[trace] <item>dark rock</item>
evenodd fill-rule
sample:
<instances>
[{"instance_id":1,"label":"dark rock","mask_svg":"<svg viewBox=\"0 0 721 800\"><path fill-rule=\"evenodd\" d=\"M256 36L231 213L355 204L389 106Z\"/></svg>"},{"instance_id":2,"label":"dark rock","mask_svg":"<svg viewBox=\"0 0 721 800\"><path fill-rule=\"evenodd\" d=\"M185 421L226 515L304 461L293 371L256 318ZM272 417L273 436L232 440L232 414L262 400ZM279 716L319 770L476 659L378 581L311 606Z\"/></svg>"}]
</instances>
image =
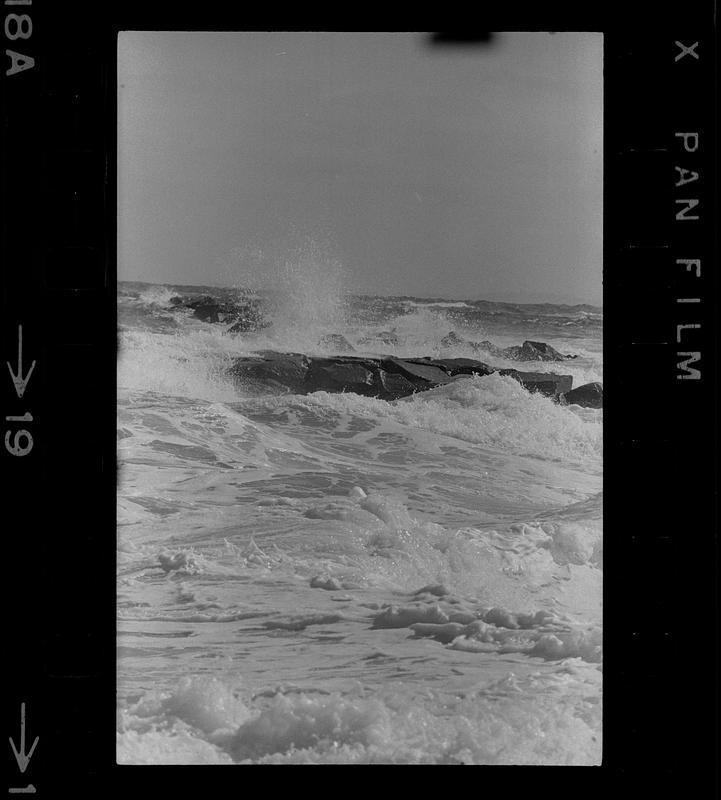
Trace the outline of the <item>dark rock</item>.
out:
<instances>
[{"instance_id":1,"label":"dark rock","mask_svg":"<svg viewBox=\"0 0 721 800\"><path fill-rule=\"evenodd\" d=\"M225 305L209 295L201 295L188 298L172 298L171 303L176 308L187 308L193 310L193 316L196 318L206 322L216 323L220 321L221 313L227 313L228 310Z\"/></svg>"},{"instance_id":2,"label":"dark rock","mask_svg":"<svg viewBox=\"0 0 721 800\"><path fill-rule=\"evenodd\" d=\"M216 323L220 322L219 307L217 303L208 303L196 306L194 310L193 316L202 321L212 323Z\"/></svg>"},{"instance_id":3,"label":"dark rock","mask_svg":"<svg viewBox=\"0 0 721 800\"><path fill-rule=\"evenodd\" d=\"M527 361L539 360L542 361L560 361L565 360L565 357L548 344L541 342L535 342L526 340L522 346L514 346L506 348L502 351L503 355L510 360Z\"/></svg>"},{"instance_id":4,"label":"dark rock","mask_svg":"<svg viewBox=\"0 0 721 800\"><path fill-rule=\"evenodd\" d=\"M446 336L442 338L440 344L445 347L466 347L476 351L483 351L499 357L504 357L504 351L489 341L485 340L481 342L477 342L465 339L452 330Z\"/></svg>"},{"instance_id":5,"label":"dark rock","mask_svg":"<svg viewBox=\"0 0 721 800\"><path fill-rule=\"evenodd\" d=\"M598 382L593 382L578 387L564 393L561 399L569 404L574 404L585 407L596 408L603 408L603 385Z\"/></svg>"},{"instance_id":6,"label":"dark rock","mask_svg":"<svg viewBox=\"0 0 721 800\"><path fill-rule=\"evenodd\" d=\"M314 358L310 360L310 364L305 377L304 388L306 392L322 391L337 392L351 392L362 395L371 396L377 396L382 393L378 363L371 360L353 359L337 358Z\"/></svg>"},{"instance_id":7,"label":"dark rock","mask_svg":"<svg viewBox=\"0 0 721 800\"><path fill-rule=\"evenodd\" d=\"M502 369L497 371L502 375L507 375L519 381L524 388L531 392L539 392L547 396L556 397L571 390L573 377L568 375L558 375L554 373L522 372L512 369Z\"/></svg>"},{"instance_id":8,"label":"dark rock","mask_svg":"<svg viewBox=\"0 0 721 800\"><path fill-rule=\"evenodd\" d=\"M222 301L207 294L186 298L175 297L171 299L171 303L175 309L185 308L193 310L193 317L208 323L233 323L229 331L233 333L253 331L266 326L256 302L238 302L234 300Z\"/></svg>"},{"instance_id":9,"label":"dark rock","mask_svg":"<svg viewBox=\"0 0 721 800\"><path fill-rule=\"evenodd\" d=\"M455 331L451 331L441 339L440 344L445 347L460 346L466 345L471 343L459 336Z\"/></svg>"},{"instance_id":10,"label":"dark rock","mask_svg":"<svg viewBox=\"0 0 721 800\"><path fill-rule=\"evenodd\" d=\"M441 366L415 361L409 361L393 358L388 358L383 361L383 366L386 371L393 372L399 372L407 378L414 382L418 380L434 384L446 383L450 381L450 376Z\"/></svg>"},{"instance_id":11,"label":"dark rock","mask_svg":"<svg viewBox=\"0 0 721 800\"><path fill-rule=\"evenodd\" d=\"M486 375L490 374L495 370L484 363L473 359L463 358L447 358L443 359L429 358L423 358L421 359L403 359L404 363L428 365L438 367L446 372L448 376L465 375Z\"/></svg>"},{"instance_id":12,"label":"dark rock","mask_svg":"<svg viewBox=\"0 0 721 800\"><path fill-rule=\"evenodd\" d=\"M245 319L241 319L232 324L228 329L228 333L239 333L252 332L258 329L258 326L253 321Z\"/></svg>"},{"instance_id":13,"label":"dark rock","mask_svg":"<svg viewBox=\"0 0 721 800\"><path fill-rule=\"evenodd\" d=\"M237 379L258 383L265 387L303 394L317 391L346 392L388 400L400 398L450 382L457 375L488 375L496 370L484 363L468 359L433 359L367 358L355 356L311 357L295 353L279 353L268 351L251 357L237 358L230 371ZM571 390L573 377L549 373L528 373L515 370L500 370L500 374L510 375L530 391L538 391L553 397Z\"/></svg>"},{"instance_id":14,"label":"dark rock","mask_svg":"<svg viewBox=\"0 0 721 800\"><path fill-rule=\"evenodd\" d=\"M253 305L248 305L235 311L233 316L234 322L227 331L231 333L239 333L254 332L269 326L269 323L265 322L259 309Z\"/></svg>"},{"instance_id":15,"label":"dark rock","mask_svg":"<svg viewBox=\"0 0 721 800\"><path fill-rule=\"evenodd\" d=\"M355 348L353 346L343 335L335 333L322 335L319 341L320 346L330 349L334 349L338 351L355 352Z\"/></svg>"},{"instance_id":16,"label":"dark rock","mask_svg":"<svg viewBox=\"0 0 721 800\"><path fill-rule=\"evenodd\" d=\"M577 357L573 355L566 355L562 354L546 343L527 340L520 346L515 345L507 348L501 348L487 340L477 342L465 339L452 330L441 340L440 344L445 347L468 347L476 351L483 351L497 357L520 361L559 361Z\"/></svg>"},{"instance_id":17,"label":"dark rock","mask_svg":"<svg viewBox=\"0 0 721 800\"><path fill-rule=\"evenodd\" d=\"M305 355L292 353L277 353L269 351L255 357L244 357L237 359L230 371L235 377L246 381L250 380L272 388L277 388L287 391L304 393L304 383L310 361Z\"/></svg>"},{"instance_id":18,"label":"dark rock","mask_svg":"<svg viewBox=\"0 0 721 800\"><path fill-rule=\"evenodd\" d=\"M378 395L380 399L394 399L411 395L420 390L419 386L400 373L390 373L380 369L379 376L382 392Z\"/></svg>"},{"instance_id":19,"label":"dark rock","mask_svg":"<svg viewBox=\"0 0 721 800\"><path fill-rule=\"evenodd\" d=\"M501 356L503 355L503 351L488 341L477 342L465 339L452 330L440 340L440 344L444 347L466 347L476 351L482 350L491 354Z\"/></svg>"},{"instance_id":20,"label":"dark rock","mask_svg":"<svg viewBox=\"0 0 721 800\"><path fill-rule=\"evenodd\" d=\"M180 304L187 308L195 309L202 305L217 304L218 301L209 295L200 295L184 299L180 298Z\"/></svg>"}]
</instances>

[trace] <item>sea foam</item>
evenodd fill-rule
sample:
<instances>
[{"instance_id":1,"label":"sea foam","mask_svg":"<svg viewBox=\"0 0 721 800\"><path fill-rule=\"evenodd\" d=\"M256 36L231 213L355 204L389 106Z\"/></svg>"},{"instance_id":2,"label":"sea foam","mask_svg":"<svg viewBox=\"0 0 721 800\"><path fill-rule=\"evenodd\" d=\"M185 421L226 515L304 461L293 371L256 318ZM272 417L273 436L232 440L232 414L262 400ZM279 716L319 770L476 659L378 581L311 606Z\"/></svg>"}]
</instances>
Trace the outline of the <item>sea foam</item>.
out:
<instances>
[{"instance_id":1,"label":"sea foam","mask_svg":"<svg viewBox=\"0 0 721 800\"><path fill-rule=\"evenodd\" d=\"M581 462L600 459L602 452L602 426L596 419L586 420L541 394L531 394L509 376L491 375L466 378L392 403L350 394L313 393L305 402L360 416L394 420L402 424L516 454L559 460Z\"/></svg>"},{"instance_id":2,"label":"sea foam","mask_svg":"<svg viewBox=\"0 0 721 800\"><path fill-rule=\"evenodd\" d=\"M228 687L202 679L185 679L177 690L154 704L142 700L121 717L117 739L118 763L246 763L483 764L591 764L600 762L600 707L589 698L601 678L595 669L583 668L569 661L553 672L518 678L511 674L473 690L454 695L430 688L421 693L400 681L368 697L361 687L346 693L309 691L272 693L271 698L240 703Z\"/></svg>"}]
</instances>

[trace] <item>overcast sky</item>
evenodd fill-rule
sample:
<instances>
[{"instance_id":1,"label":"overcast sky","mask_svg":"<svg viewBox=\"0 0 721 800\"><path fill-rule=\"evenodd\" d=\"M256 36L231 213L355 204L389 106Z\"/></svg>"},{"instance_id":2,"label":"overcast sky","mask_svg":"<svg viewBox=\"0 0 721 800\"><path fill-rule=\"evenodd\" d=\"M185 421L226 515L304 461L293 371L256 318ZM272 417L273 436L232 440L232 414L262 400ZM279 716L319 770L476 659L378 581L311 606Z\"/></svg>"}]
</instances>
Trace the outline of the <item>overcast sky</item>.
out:
<instances>
[{"instance_id":1,"label":"overcast sky","mask_svg":"<svg viewBox=\"0 0 721 800\"><path fill-rule=\"evenodd\" d=\"M119 35L118 227L120 280L241 286L249 275L273 274L273 264L308 258L339 273L348 291L471 299L601 303L603 94L602 33L504 33L488 48L430 49L423 34L317 33L124 32Z\"/></svg>"}]
</instances>

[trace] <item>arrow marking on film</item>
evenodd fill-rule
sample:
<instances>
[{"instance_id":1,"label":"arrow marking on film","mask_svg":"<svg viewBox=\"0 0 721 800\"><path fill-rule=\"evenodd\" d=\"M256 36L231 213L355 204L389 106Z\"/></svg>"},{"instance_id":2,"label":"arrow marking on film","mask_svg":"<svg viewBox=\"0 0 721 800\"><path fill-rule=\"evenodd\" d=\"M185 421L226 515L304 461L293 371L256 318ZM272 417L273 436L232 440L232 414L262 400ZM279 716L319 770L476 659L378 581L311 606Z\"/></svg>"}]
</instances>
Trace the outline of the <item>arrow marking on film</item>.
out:
<instances>
[{"instance_id":1,"label":"arrow marking on film","mask_svg":"<svg viewBox=\"0 0 721 800\"><path fill-rule=\"evenodd\" d=\"M18 397L22 398L36 363L34 359L31 365L30 369L25 377L23 377L22 370L22 325L18 325L18 360L17 375L13 371L10 362L6 362L17 393Z\"/></svg>"},{"instance_id":2,"label":"arrow marking on film","mask_svg":"<svg viewBox=\"0 0 721 800\"><path fill-rule=\"evenodd\" d=\"M24 773L36 747L40 737L36 736L31 748L27 755L25 753L25 703L21 703L21 719L20 748L19 753L14 744L12 737L8 737L21 773Z\"/></svg>"}]
</instances>

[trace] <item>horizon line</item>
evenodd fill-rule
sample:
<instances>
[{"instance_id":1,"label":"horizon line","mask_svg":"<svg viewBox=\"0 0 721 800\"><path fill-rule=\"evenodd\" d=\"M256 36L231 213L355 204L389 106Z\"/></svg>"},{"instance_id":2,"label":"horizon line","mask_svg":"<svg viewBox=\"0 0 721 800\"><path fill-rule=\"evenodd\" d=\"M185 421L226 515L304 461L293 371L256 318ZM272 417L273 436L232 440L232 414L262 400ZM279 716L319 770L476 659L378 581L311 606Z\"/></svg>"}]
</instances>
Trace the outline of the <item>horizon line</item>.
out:
<instances>
[{"instance_id":1,"label":"horizon line","mask_svg":"<svg viewBox=\"0 0 721 800\"><path fill-rule=\"evenodd\" d=\"M520 300L500 299L489 297L477 297L473 299L466 297L447 297L434 295L414 294L397 294L375 293L364 291L349 291L344 293L349 296L365 297L408 298L432 301L455 302L488 302L512 305L544 305L567 306L571 307L584 305L602 309L604 304L587 300L581 300L570 298L560 299L556 301L548 300ZM150 286L220 289L231 290L239 290L244 287L236 285L222 285L209 283L195 284L158 282L143 280L117 279L117 284L129 283L142 284ZM257 291L273 291L272 287L265 287Z\"/></svg>"}]
</instances>

